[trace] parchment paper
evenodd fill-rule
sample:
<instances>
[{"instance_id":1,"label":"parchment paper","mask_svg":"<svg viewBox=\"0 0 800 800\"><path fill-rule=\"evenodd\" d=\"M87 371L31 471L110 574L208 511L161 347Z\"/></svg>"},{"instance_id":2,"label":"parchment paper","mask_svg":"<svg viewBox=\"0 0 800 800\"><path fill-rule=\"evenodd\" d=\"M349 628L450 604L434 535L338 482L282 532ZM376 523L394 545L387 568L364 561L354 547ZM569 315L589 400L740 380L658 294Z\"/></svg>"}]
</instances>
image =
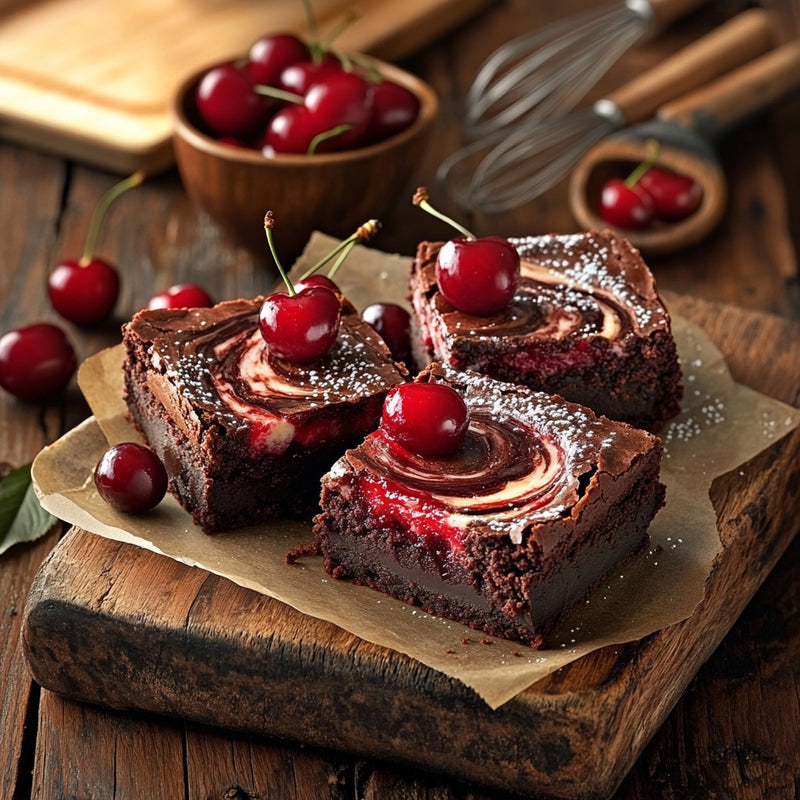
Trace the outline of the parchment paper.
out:
<instances>
[{"instance_id":1,"label":"parchment paper","mask_svg":"<svg viewBox=\"0 0 800 800\"><path fill-rule=\"evenodd\" d=\"M310 524L280 522L213 536L204 535L170 495L153 512L133 517L115 512L97 495L92 478L93 468L109 444L140 438L126 419L122 397L121 346L101 352L82 365L78 381L95 415L40 453L32 467L35 486L44 507L60 519L100 535L137 545L227 578L243 586L274 597L307 614L329 621L366 640L405 654L468 685L494 709L547 674L597 648L634 640L688 617L703 596L704 583L720 544L708 491L714 478L739 466L791 431L800 421L800 411L733 382L721 354L700 329L679 318L672 320L683 370L686 394L682 414L661 434L666 446L661 478L667 486L667 502L650 527L651 549L609 578L573 616L546 650L534 651L516 643L491 638L407 606L371 590L331 579L324 573L319 556L307 556L289 567L284 555L296 545L311 542ZM403 302L409 259L358 246L336 276L337 282L359 309L376 300ZM337 242L316 233L292 273L299 275Z\"/></svg>"}]
</instances>

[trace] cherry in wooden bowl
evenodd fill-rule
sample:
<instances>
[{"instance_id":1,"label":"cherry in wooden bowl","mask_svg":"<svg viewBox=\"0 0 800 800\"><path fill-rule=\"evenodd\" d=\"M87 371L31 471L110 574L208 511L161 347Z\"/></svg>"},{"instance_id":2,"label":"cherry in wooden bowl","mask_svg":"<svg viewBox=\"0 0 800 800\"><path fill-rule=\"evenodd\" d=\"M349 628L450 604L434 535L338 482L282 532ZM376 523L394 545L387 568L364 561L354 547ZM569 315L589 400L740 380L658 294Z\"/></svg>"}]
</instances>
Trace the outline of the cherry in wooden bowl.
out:
<instances>
[{"instance_id":1,"label":"cherry in wooden bowl","mask_svg":"<svg viewBox=\"0 0 800 800\"><path fill-rule=\"evenodd\" d=\"M724 173L716 160L708 155L667 145L661 148L658 162L660 166L692 178L700 187L701 197L698 207L684 218L676 220L654 220L642 229L614 227L601 217L599 210L600 196L604 185L611 179L624 178L639 164L648 158L648 137L621 136L607 140L591 150L578 163L571 174L569 192L570 207L578 225L586 229L613 228L647 255L661 255L687 247L700 241L718 225L725 212L727 196L727 183Z\"/></svg>"},{"instance_id":2,"label":"cherry in wooden bowl","mask_svg":"<svg viewBox=\"0 0 800 800\"><path fill-rule=\"evenodd\" d=\"M327 153L263 155L260 150L230 145L204 130L195 103L195 90L208 67L186 79L175 96L172 108L176 162L186 193L239 245L265 264L271 262L262 224L266 210L274 210L276 217L275 243L281 258L291 262L301 251L315 229L333 236L346 237L367 219L380 218L398 198L408 196L415 169L427 146L439 106L437 95L427 84L407 72L389 64L370 59L383 78L404 86L416 95L421 105L412 125L382 141L353 149Z\"/></svg>"}]
</instances>

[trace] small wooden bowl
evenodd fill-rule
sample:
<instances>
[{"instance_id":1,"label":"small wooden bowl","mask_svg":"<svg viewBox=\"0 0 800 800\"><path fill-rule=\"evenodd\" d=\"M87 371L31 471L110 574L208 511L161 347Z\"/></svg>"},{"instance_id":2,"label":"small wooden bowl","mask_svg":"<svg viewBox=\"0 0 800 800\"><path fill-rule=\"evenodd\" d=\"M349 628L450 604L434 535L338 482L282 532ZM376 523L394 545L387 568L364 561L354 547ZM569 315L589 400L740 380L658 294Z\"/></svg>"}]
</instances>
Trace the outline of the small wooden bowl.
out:
<instances>
[{"instance_id":1,"label":"small wooden bowl","mask_svg":"<svg viewBox=\"0 0 800 800\"><path fill-rule=\"evenodd\" d=\"M647 255L661 255L687 247L700 241L716 227L724 215L727 202L727 183L724 173L717 163L711 159L676 147L663 146L659 152L659 165L692 177L702 188L702 198L698 209L685 219L676 221L655 221L644 230L617 229L601 218L598 212L601 190L606 181L613 178L624 178L648 156L646 139L620 137L607 139L591 150L576 165L571 174L569 189L569 204L578 225L585 229L612 228Z\"/></svg>"},{"instance_id":2,"label":"small wooden bowl","mask_svg":"<svg viewBox=\"0 0 800 800\"><path fill-rule=\"evenodd\" d=\"M175 95L172 108L176 162L186 192L232 239L260 261L272 263L262 224L267 209L275 213L274 241L280 256L289 263L301 252L312 232L316 230L342 238L351 235L364 221L381 216L405 189L411 190L410 181L427 145L439 107L437 96L427 84L397 67L372 59L382 76L404 86L416 94L420 101L419 115L410 127L384 141L357 149L329 154L264 156L259 151L222 144L201 130L194 100L195 88L208 68L204 68L185 80Z\"/></svg>"}]
</instances>

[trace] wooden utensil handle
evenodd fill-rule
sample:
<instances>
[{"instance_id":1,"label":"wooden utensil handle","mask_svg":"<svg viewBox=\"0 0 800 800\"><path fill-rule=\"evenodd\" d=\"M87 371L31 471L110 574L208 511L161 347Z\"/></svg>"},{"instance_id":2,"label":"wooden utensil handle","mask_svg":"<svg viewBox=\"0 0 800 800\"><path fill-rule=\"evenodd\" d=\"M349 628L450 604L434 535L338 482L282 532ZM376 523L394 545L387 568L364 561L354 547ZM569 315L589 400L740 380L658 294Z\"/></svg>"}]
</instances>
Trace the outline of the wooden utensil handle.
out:
<instances>
[{"instance_id":1,"label":"wooden utensil handle","mask_svg":"<svg viewBox=\"0 0 800 800\"><path fill-rule=\"evenodd\" d=\"M640 122L650 117L666 102L682 96L762 54L775 45L770 13L762 9L755 8L745 11L619 89L609 94L607 98L621 111L626 123Z\"/></svg>"},{"instance_id":2,"label":"wooden utensil handle","mask_svg":"<svg viewBox=\"0 0 800 800\"><path fill-rule=\"evenodd\" d=\"M648 5L650 6L653 16L653 25L656 30L662 30L677 19L685 15L699 6L707 0L649 0Z\"/></svg>"},{"instance_id":3,"label":"wooden utensil handle","mask_svg":"<svg viewBox=\"0 0 800 800\"><path fill-rule=\"evenodd\" d=\"M689 128L701 130L706 135L713 136L730 127L751 114L763 109L789 92L800 87L800 42L793 41L743 66L708 85L662 107L658 112L658 117L674 120Z\"/></svg>"}]
</instances>

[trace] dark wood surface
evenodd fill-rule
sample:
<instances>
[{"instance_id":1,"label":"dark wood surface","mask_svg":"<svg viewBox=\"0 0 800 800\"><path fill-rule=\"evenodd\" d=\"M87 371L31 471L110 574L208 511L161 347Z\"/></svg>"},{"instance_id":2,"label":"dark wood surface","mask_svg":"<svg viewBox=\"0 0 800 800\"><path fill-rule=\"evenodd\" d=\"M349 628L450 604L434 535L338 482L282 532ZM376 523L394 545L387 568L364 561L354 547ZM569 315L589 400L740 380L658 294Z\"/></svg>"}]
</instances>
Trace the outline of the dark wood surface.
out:
<instances>
[{"instance_id":1,"label":"dark wood surface","mask_svg":"<svg viewBox=\"0 0 800 800\"><path fill-rule=\"evenodd\" d=\"M440 777L319 750L148 716L110 712L59 698L33 683L19 644L22 612L35 571L61 535L58 530L35 544L18 546L0 558L0 741L3 745L2 798L113 798L170 797L205 798L356 798L363 800L418 798L489 800L502 796ZM615 798L795 798L800 790L800 590L795 579L800 551L795 539L713 656L709 658L618 789ZM787 321L800 321L797 254L800 241L800 153L796 147L800 98L792 96L777 109L746 123L721 143L720 154L732 185L728 214L718 232L691 250L650 261L661 287L678 293L777 315ZM66 325L83 357L119 340L119 324L156 291L182 279L205 284L220 300L267 290L275 278L230 245L184 195L176 175L169 172L151 180L114 206L100 241L101 253L121 266L124 287L114 322L88 332ZM56 320L44 292L45 276L60 257L80 254L88 220L99 194L113 182L113 176L25 148L0 143L0 286L2 331L36 320ZM434 144L413 180L431 185L436 164L457 145L461 98L483 56L509 37L556 13L564 15L588 4L577 0L557 4L509 2L499 3L404 64L430 81L442 97L443 109ZM0 395L0 460L16 465L29 461L41 447L84 418L88 411L74 387L63 398L40 406L24 405ZM713 2L648 45L631 50L597 90L597 96L648 67L735 11L736 2ZM502 216L465 218L475 233L521 234L576 229L565 204L566 186L560 186L530 205ZM436 236L437 229L401 196L387 218L376 247L411 253L418 238ZM464 219L465 215L442 197L436 204ZM777 8L788 13L789 1Z\"/></svg>"}]
</instances>

